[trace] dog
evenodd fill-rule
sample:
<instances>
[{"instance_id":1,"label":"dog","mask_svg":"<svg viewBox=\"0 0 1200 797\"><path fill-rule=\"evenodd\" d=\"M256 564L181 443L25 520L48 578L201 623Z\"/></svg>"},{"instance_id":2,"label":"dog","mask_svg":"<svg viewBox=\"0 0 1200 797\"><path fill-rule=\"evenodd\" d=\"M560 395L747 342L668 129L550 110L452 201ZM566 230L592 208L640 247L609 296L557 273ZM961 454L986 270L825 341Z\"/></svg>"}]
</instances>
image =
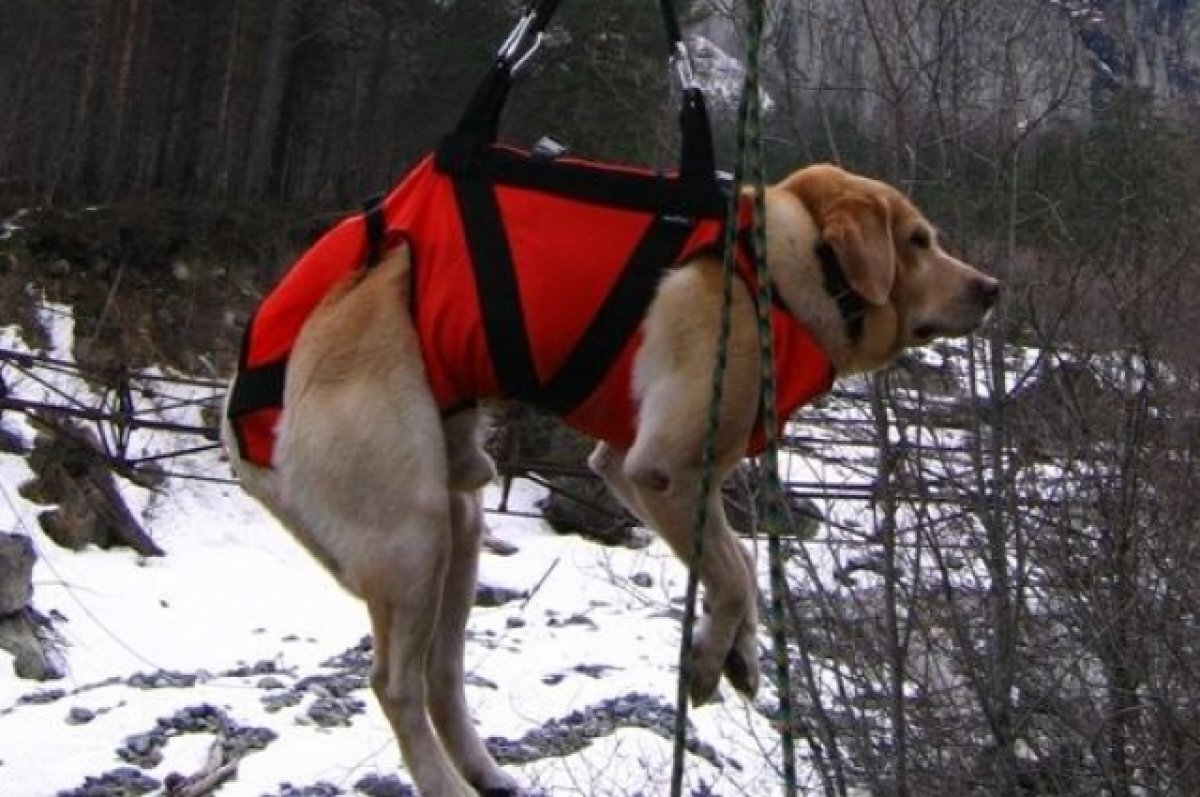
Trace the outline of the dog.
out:
<instances>
[{"instance_id":1,"label":"dog","mask_svg":"<svg viewBox=\"0 0 1200 797\"><path fill-rule=\"evenodd\" d=\"M291 353L271 468L255 465L239 457L237 437L226 422L222 434L243 487L269 509L345 588L365 601L374 634L373 690L396 735L405 764L423 797L520 794L518 783L495 763L472 724L463 687L465 630L473 598L484 522L480 491L497 473L483 446L485 411L473 405L447 415L433 398L412 313L412 259L410 246L400 242L374 268L360 269L333 288L303 325ZM723 396L715 438L715 484L707 496L698 494L722 295L722 265L711 252L703 252L665 272L641 323L629 388L637 416L632 444L600 441L588 461L617 497L685 562L690 561L692 522L699 500L709 504L699 571L706 606L690 652L690 696L696 705L711 699L723 674L738 691L753 696L758 685L757 587L752 558L725 520L719 484L745 455L756 426L761 384L755 298L744 280L734 280ZM805 327L838 377L881 368L907 348L974 332L999 297L999 282L944 251L935 228L898 189L829 164L806 167L765 190L766 260L780 310Z\"/></svg>"}]
</instances>

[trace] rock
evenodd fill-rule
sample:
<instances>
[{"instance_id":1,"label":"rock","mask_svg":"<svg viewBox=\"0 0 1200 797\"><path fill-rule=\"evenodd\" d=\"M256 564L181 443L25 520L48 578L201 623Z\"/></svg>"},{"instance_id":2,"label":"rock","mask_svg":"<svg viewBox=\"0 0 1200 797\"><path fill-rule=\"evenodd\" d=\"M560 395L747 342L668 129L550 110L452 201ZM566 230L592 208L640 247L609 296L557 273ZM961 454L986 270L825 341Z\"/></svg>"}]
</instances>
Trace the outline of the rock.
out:
<instances>
[{"instance_id":1,"label":"rock","mask_svg":"<svg viewBox=\"0 0 1200 797\"><path fill-rule=\"evenodd\" d=\"M15 614L29 605L32 599L32 572L36 557L33 545L27 536L8 533L0 533L0 617Z\"/></svg>"},{"instance_id":2,"label":"rock","mask_svg":"<svg viewBox=\"0 0 1200 797\"><path fill-rule=\"evenodd\" d=\"M126 685L132 688L147 690L166 688L193 688L200 679L196 673L187 673L172 671L161 670L156 672L144 673L136 673L128 677L125 681Z\"/></svg>"},{"instance_id":3,"label":"rock","mask_svg":"<svg viewBox=\"0 0 1200 797\"><path fill-rule=\"evenodd\" d=\"M27 461L36 476L20 486L20 494L30 500L55 506L40 513L38 519L43 531L60 546L73 550L81 550L92 544L105 549L120 545L126 546L145 556L160 556L165 553L149 536L125 503L113 479L113 463L103 454L103 448L93 432L72 422L60 422L41 418L36 422L41 428Z\"/></svg>"},{"instance_id":4,"label":"rock","mask_svg":"<svg viewBox=\"0 0 1200 797\"><path fill-rule=\"evenodd\" d=\"M620 727L635 727L648 730L666 739L673 739L676 708L659 698L636 693L630 693L576 710L559 719L553 719L525 734L521 739L514 741L496 737L487 738L486 745L500 764L524 764L544 758L565 756L581 750L597 738L611 734ZM712 746L698 740L690 722L685 745L688 751L707 760L717 767L736 763L720 757Z\"/></svg>"},{"instance_id":5,"label":"rock","mask_svg":"<svg viewBox=\"0 0 1200 797\"><path fill-rule=\"evenodd\" d=\"M96 713L90 709L79 706L70 708L66 720L67 724L72 725L80 725L89 723L96 717Z\"/></svg>"},{"instance_id":6,"label":"rock","mask_svg":"<svg viewBox=\"0 0 1200 797\"><path fill-rule=\"evenodd\" d=\"M476 588L475 605L490 608L497 607L516 600L523 600L528 597L528 593L499 586L480 584Z\"/></svg>"},{"instance_id":7,"label":"rock","mask_svg":"<svg viewBox=\"0 0 1200 797\"><path fill-rule=\"evenodd\" d=\"M340 788L327 782L322 781L306 786L295 786L289 783L282 783L277 797L336 797L344 793Z\"/></svg>"},{"instance_id":8,"label":"rock","mask_svg":"<svg viewBox=\"0 0 1200 797\"><path fill-rule=\"evenodd\" d=\"M653 578L647 573L643 571L634 574L631 578L631 582L636 586L643 589L651 588L654 584Z\"/></svg>"},{"instance_id":9,"label":"rock","mask_svg":"<svg viewBox=\"0 0 1200 797\"><path fill-rule=\"evenodd\" d=\"M26 450L24 442L20 435L16 433L4 426L0 425L0 453L17 454L25 454ZM4 385L0 382L0 392L4 390Z\"/></svg>"},{"instance_id":10,"label":"rock","mask_svg":"<svg viewBox=\"0 0 1200 797\"><path fill-rule=\"evenodd\" d=\"M595 665L581 664L574 667L574 671L594 679L600 679L607 673L616 669L606 665Z\"/></svg>"},{"instance_id":11,"label":"rock","mask_svg":"<svg viewBox=\"0 0 1200 797\"><path fill-rule=\"evenodd\" d=\"M357 781L354 785L354 789L367 797L416 797L416 793L413 787L403 782L396 775L387 775L383 776L370 774Z\"/></svg>"},{"instance_id":12,"label":"rock","mask_svg":"<svg viewBox=\"0 0 1200 797\"><path fill-rule=\"evenodd\" d=\"M44 705L58 701L66 696L66 692L61 689L47 689L21 696L17 701L19 705Z\"/></svg>"},{"instance_id":13,"label":"rock","mask_svg":"<svg viewBox=\"0 0 1200 797\"><path fill-rule=\"evenodd\" d=\"M161 786L160 782L132 767L122 767L99 776L88 776L80 788L59 792L57 797L134 797L154 791Z\"/></svg>"},{"instance_id":14,"label":"rock","mask_svg":"<svg viewBox=\"0 0 1200 797\"><path fill-rule=\"evenodd\" d=\"M591 474L577 476L569 475L554 475L546 478L552 492L538 503L538 508L542 510L549 525L560 534L576 534L608 546L636 547L641 538L632 533L637 522L609 492L601 480Z\"/></svg>"},{"instance_id":15,"label":"rock","mask_svg":"<svg viewBox=\"0 0 1200 797\"><path fill-rule=\"evenodd\" d=\"M60 648L62 642L54 632L48 619L27 606L15 613L0 618L0 649L9 651L14 657L14 670L17 676L25 679L42 681L62 678L65 674L66 668Z\"/></svg>"},{"instance_id":16,"label":"rock","mask_svg":"<svg viewBox=\"0 0 1200 797\"><path fill-rule=\"evenodd\" d=\"M356 715L364 713L366 706L364 701L351 697L321 697L312 703L307 710L307 715L313 724L323 728L348 727L352 725L352 718Z\"/></svg>"},{"instance_id":17,"label":"rock","mask_svg":"<svg viewBox=\"0 0 1200 797\"><path fill-rule=\"evenodd\" d=\"M484 536L482 542L482 546L484 550L490 553L501 556L511 556L519 552L519 547L488 532Z\"/></svg>"}]
</instances>

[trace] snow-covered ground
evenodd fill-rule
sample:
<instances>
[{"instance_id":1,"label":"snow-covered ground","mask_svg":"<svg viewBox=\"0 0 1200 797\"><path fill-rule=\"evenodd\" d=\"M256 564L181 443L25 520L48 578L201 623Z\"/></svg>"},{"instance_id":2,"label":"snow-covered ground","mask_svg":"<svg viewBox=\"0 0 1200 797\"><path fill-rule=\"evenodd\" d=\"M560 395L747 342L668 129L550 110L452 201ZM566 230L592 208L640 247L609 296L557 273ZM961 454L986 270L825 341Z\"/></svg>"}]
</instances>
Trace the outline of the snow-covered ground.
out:
<instances>
[{"instance_id":1,"label":"snow-covered ground","mask_svg":"<svg viewBox=\"0 0 1200 797\"><path fill-rule=\"evenodd\" d=\"M166 744L146 741L160 720L197 706L214 706L236 727L271 729L276 738L242 760L235 780L221 787L219 795L354 794L366 775L407 779L389 729L357 670L345 661L363 658L360 642L368 632L366 614L261 509L231 484L174 479L159 493L122 483L124 497L167 556L148 560L124 550L69 552L51 543L37 526L38 507L18 495L18 486L32 475L21 456L0 453L0 528L29 535L37 549L34 607L53 618L66 643L67 676L44 685L17 679L0 651L0 796L39 797L82 787L86 778L131 765L118 751L146 765L145 774L161 783L172 773L188 775L200 769L214 738L210 733L173 733ZM672 743L651 729L675 701L683 570L658 541L643 550L611 549L553 533L539 520L492 513L492 532L519 549L513 556L485 555L481 581L528 594L496 608L476 608L470 626L468 696L483 733L518 744L528 733L592 719L584 748L511 766L519 779L544 794L663 795L670 780ZM687 755L687 793L764 795L777 791L778 738L756 709L726 690L720 703L690 712L700 755ZM69 311L48 309L54 356L68 355L71 330ZM173 469L214 475L228 472L214 452L184 457ZM10 389L34 391L55 389L79 396L86 388L61 375L50 377L50 386L21 382L9 374ZM514 503L532 509L540 488L518 482ZM7 414L2 423L28 441L34 433L18 415ZM13 330L0 330L0 345L21 345ZM153 436L139 444L150 450L167 445Z\"/></svg>"}]
</instances>

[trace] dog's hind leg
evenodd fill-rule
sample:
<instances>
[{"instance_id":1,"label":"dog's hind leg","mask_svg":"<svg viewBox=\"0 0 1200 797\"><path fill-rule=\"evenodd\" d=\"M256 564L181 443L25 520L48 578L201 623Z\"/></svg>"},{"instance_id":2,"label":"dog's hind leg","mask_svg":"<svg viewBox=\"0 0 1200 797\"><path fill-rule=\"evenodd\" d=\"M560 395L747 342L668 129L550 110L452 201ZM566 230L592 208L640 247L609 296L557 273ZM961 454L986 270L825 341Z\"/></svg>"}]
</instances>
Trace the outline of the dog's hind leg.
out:
<instances>
[{"instance_id":1,"label":"dog's hind leg","mask_svg":"<svg viewBox=\"0 0 1200 797\"><path fill-rule=\"evenodd\" d=\"M452 492L450 499L453 534L453 549L443 586L441 610L427 670L427 682L430 692L430 711L435 725L450 756L469 781L484 795L491 797L516 797L520 792L516 781L500 769L477 734L466 700L464 689L464 650L466 625L474 600L480 545L484 530L481 498L477 490Z\"/></svg>"},{"instance_id":2,"label":"dog's hind leg","mask_svg":"<svg viewBox=\"0 0 1200 797\"><path fill-rule=\"evenodd\" d=\"M427 708L431 698L428 690L439 688L427 682L426 673L439 629L442 590L453 552L447 503L443 499L438 511L422 512L410 505L404 522L415 526L399 531L391 548L377 551L379 568L362 586L374 630L375 656L371 677L372 688L398 740L403 758L422 797L474 797L476 792L461 775L432 726Z\"/></svg>"},{"instance_id":3,"label":"dog's hind leg","mask_svg":"<svg viewBox=\"0 0 1200 797\"><path fill-rule=\"evenodd\" d=\"M479 489L495 476L495 466L482 444L484 415L473 409L454 414L443 423L448 473L452 551L443 584L439 620L427 669L427 683L430 690L430 711L435 725L450 756L469 781L485 795L516 797L519 792L516 782L499 768L478 736L467 705L464 689L464 653L467 621L474 602L480 547L485 528Z\"/></svg>"},{"instance_id":4,"label":"dog's hind leg","mask_svg":"<svg viewBox=\"0 0 1200 797\"><path fill-rule=\"evenodd\" d=\"M367 603L375 636L375 661L370 682L393 731L421 797L478 797L445 750L430 718L427 668L439 622L444 583L453 552L449 475L439 411L422 368L417 340L406 310L407 250L399 247L376 268L334 290L310 318L298 337L289 365L276 450L276 473L283 519L303 519L292 528L338 574L343 584Z\"/></svg>"}]
</instances>

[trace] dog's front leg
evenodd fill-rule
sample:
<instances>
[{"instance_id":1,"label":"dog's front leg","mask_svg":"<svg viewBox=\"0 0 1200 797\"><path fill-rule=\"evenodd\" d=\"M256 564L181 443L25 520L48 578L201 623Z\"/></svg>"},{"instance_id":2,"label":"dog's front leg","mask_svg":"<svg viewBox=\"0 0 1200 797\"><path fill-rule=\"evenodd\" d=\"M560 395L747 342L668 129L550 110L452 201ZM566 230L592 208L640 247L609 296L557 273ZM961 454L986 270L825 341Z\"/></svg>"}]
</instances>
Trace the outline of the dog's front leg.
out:
<instances>
[{"instance_id":1,"label":"dog's front leg","mask_svg":"<svg viewBox=\"0 0 1200 797\"><path fill-rule=\"evenodd\" d=\"M719 487L714 486L704 497L700 493L700 473L685 474L670 490L662 491L634 484L639 502L646 510L656 528L684 563L693 562L696 508L700 500L707 502L706 522L700 531L702 550L698 571L705 593L706 612L700 621L692 643L690 695L695 706L707 702L714 695L723 670L735 688L750 696L756 692L759 679L756 638L753 631L757 626L757 585L744 548L727 524Z\"/></svg>"},{"instance_id":2,"label":"dog's front leg","mask_svg":"<svg viewBox=\"0 0 1200 797\"><path fill-rule=\"evenodd\" d=\"M752 299L743 285L735 283L729 335L724 343L726 368L715 430L708 429L720 314L720 264L706 261L675 271L663 282L646 320L644 337L634 365L634 385L638 406L636 438L624 457L611 450L594 455L593 464L608 464L603 470L617 494L632 493L631 508L659 532L685 564L693 559L693 529L699 504L706 501L707 519L701 531L703 550L698 569L709 612L702 620L691 651L691 697L696 704L706 702L715 692L722 670L738 690L752 695L758 686L756 578L741 544L727 524L719 489L725 477L743 457L753 423L759 395L758 338ZM705 495L701 492L702 454L710 432L715 458L711 483Z\"/></svg>"},{"instance_id":3,"label":"dog's front leg","mask_svg":"<svg viewBox=\"0 0 1200 797\"><path fill-rule=\"evenodd\" d=\"M722 669L735 688L748 695L756 693L759 677L757 654L757 590L749 555L727 525L719 488L714 488L708 495L708 519L702 532L704 549L700 577L706 591L705 612L691 649L691 698L697 706L709 700L715 691ZM692 558L695 511L699 495L699 474L680 479L679 483L690 488L661 490L634 483L626 473L626 457L624 453L602 442L589 459L590 466L604 478L611 491L644 523L659 532L683 562Z\"/></svg>"}]
</instances>

